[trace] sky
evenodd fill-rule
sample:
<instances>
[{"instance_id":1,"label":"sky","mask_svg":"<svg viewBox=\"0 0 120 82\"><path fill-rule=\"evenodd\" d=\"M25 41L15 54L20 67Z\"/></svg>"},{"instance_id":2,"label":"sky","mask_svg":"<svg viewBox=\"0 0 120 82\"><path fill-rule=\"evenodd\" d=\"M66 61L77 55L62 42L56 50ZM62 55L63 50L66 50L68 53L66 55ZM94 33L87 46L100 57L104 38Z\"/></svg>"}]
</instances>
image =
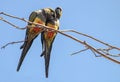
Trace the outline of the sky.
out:
<instances>
[{"instance_id":1,"label":"sky","mask_svg":"<svg viewBox=\"0 0 120 82\"><path fill-rule=\"evenodd\" d=\"M60 34L58 34L53 44L49 72L49 77L45 78L44 62L44 58L40 57L41 51L42 53L41 47L40 36L38 36L35 40L26 57L24 61L19 72L16 71L16 69L22 50L20 50L21 43L7 46L5 49L0 49L0 82L120 82L120 65L113 62L105 58L101 57L95 57L93 53L89 50L72 56L70 54L79 50L84 49L84 46L76 42L71 39L64 36ZM0 12L4 12L23 18L28 19L29 16L32 11L44 8L51 8L55 9L58 6L62 8L63 12L62 16L60 20L60 30L74 29L80 32L88 34L96 38L115 46L120 47L120 41L119 37L120 33L118 29L120 29L120 0L19 0L21 1L13 0L5 1L7 0L1 0L0 8ZM25 34L25 30L19 30L7 24L2 21L0 21L0 48L4 45L9 42L18 41L24 40ZM77 35L73 33L68 33L71 35L83 41L85 41L97 48L105 48L104 46L94 41L79 35ZM25 22L14 19L1 15L0 16L0 17L4 17L4 18L21 27L25 27L27 25ZM112 52L117 54L117 51Z\"/></svg>"}]
</instances>

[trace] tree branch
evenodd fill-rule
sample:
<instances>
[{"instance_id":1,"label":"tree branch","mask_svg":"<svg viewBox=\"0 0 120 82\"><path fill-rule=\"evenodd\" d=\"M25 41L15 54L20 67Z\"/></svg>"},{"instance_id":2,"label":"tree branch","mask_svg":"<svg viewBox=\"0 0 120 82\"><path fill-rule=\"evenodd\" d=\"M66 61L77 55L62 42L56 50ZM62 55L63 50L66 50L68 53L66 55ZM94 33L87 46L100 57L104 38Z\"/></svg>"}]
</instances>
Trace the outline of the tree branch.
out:
<instances>
[{"instance_id":1,"label":"tree branch","mask_svg":"<svg viewBox=\"0 0 120 82\"><path fill-rule=\"evenodd\" d=\"M75 55L79 53L83 52L89 49L90 48L86 48L84 49L83 49L79 51L75 52L69 55Z\"/></svg>"},{"instance_id":2,"label":"tree branch","mask_svg":"<svg viewBox=\"0 0 120 82\"><path fill-rule=\"evenodd\" d=\"M91 36L77 31L73 30L63 30L60 32L73 32L80 35L87 37L96 41L109 47L112 49L115 49L120 50L120 48L116 47L102 41L95 38Z\"/></svg>"},{"instance_id":3,"label":"tree branch","mask_svg":"<svg viewBox=\"0 0 120 82\"><path fill-rule=\"evenodd\" d=\"M21 43L25 41L17 41L15 42L10 42L1 47L1 49L3 49L9 45L12 44Z\"/></svg>"},{"instance_id":4,"label":"tree branch","mask_svg":"<svg viewBox=\"0 0 120 82\"><path fill-rule=\"evenodd\" d=\"M93 37L83 33L78 32L74 30L63 30L59 31L61 30L56 30L47 26L44 26L41 24L31 22L23 18L21 18L7 14L3 12L0 12L0 14L13 18L24 21L25 22L30 23L36 25L40 28L43 28L45 30L51 30L59 33L69 38L70 38L75 41L81 44L87 48L78 52L82 52L85 51L89 49L96 55L97 54L98 54L103 57L108 59L116 63L120 64L120 61L119 61L115 59L110 57L112 55L108 55L108 54L103 52L102 50L102 52L99 50L95 48L89 44L84 41L82 41L77 38L75 38L75 37L65 33L63 32L73 32L80 35L93 39L93 40L105 45L109 47L111 49L109 50L115 49L119 51L120 51L120 48L116 47L104 42L97 39ZM15 25L5 20L5 22L1 16L0 19L1 20L16 28L20 28ZM4 48L8 45L10 44L19 43L21 42L11 42L13 43L9 43L2 47ZM21 27L20 30L23 30ZM29 29L29 26L25 26L28 27Z\"/></svg>"},{"instance_id":5,"label":"tree branch","mask_svg":"<svg viewBox=\"0 0 120 82\"><path fill-rule=\"evenodd\" d=\"M0 20L16 28L22 30L26 29L26 26L25 28L21 28L18 26L17 26L6 20L1 17L0 16Z\"/></svg>"}]
</instances>

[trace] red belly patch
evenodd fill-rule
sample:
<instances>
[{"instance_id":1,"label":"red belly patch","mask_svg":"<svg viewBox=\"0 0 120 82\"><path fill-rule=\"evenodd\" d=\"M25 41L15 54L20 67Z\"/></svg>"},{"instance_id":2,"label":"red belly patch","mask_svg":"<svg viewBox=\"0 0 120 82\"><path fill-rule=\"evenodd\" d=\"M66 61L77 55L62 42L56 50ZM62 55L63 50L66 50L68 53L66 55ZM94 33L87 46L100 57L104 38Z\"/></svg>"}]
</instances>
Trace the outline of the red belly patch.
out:
<instances>
[{"instance_id":1,"label":"red belly patch","mask_svg":"<svg viewBox=\"0 0 120 82\"><path fill-rule=\"evenodd\" d=\"M41 28L37 27L34 27L33 30L36 34L37 33L41 31Z\"/></svg>"},{"instance_id":2,"label":"red belly patch","mask_svg":"<svg viewBox=\"0 0 120 82\"><path fill-rule=\"evenodd\" d=\"M47 35L48 38L52 38L54 36L54 32L48 32Z\"/></svg>"}]
</instances>

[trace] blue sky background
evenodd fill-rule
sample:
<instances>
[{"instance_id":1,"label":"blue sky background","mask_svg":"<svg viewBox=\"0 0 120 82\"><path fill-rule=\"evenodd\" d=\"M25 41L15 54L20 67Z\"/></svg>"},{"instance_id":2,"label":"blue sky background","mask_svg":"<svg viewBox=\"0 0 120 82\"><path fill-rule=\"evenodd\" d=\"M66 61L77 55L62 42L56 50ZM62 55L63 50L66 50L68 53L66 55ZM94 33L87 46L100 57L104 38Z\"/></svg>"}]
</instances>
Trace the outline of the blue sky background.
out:
<instances>
[{"instance_id":1,"label":"blue sky background","mask_svg":"<svg viewBox=\"0 0 120 82\"><path fill-rule=\"evenodd\" d=\"M58 35L55 40L51 55L51 59L49 71L49 78L47 79L45 78L44 65L44 58L39 57L41 52L41 49L40 36L35 40L25 59L19 72L16 72L16 69L20 55L21 55L21 51L19 48L22 44L22 43L11 45L7 47L4 49L0 50L0 82L120 82L120 65L119 65L108 60L102 57L96 58L89 50L73 56L69 55L70 54L74 52L84 48L83 45L80 44L66 37L59 34ZM55 8L58 6L62 7L63 11L63 13L62 17L60 21L61 25L60 24L60 29L74 29L83 33L85 33L100 39L101 40L113 45L120 47L120 41L119 37L120 33L119 28L120 30L120 0L20 0L22 1L12 0L7 1L5 0L1 0L0 9L0 11L5 12L10 14L28 19L30 13L35 10L44 8L48 7ZM16 29L5 23L1 21L0 22L0 47L9 42L24 40L25 35L25 31L23 31ZM75 35L72 33L70 34L75 36L81 40L85 40L86 41L95 47L99 48L100 47L105 47L101 45L100 45L92 40L89 39L81 36ZM4 18L5 18L10 21L21 27L25 27L27 25L24 22L9 18L4 16Z\"/></svg>"}]
</instances>

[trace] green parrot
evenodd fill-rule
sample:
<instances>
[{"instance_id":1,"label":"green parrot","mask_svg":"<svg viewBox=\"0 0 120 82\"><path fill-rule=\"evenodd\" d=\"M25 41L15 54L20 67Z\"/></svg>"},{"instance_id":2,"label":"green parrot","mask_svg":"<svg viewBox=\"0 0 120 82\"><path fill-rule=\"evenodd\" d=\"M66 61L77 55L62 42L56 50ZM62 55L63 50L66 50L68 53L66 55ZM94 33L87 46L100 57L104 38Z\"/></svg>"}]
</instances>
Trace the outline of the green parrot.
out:
<instances>
[{"instance_id":1,"label":"green parrot","mask_svg":"<svg viewBox=\"0 0 120 82\"><path fill-rule=\"evenodd\" d=\"M54 31L49 29L50 30L44 31L42 32L41 35L42 48L43 52L42 52L41 56L44 56L45 62L45 66L46 78L48 78L49 64L50 60L50 56L52 48L52 45L56 36L57 32ZM46 23L46 27L47 26L56 30L60 29L59 28L59 20L62 14L62 9L59 7L58 7L55 9L56 17L50 20L49 19Z\"/></svg>"},{"instance_id":2,"label":"green parrot","mask_svg":"<svg viewBox=\"0 0 120 82\"><path fill-rule=\"evenodd\" d=\"M17 71L19 71L19 70L26 55L32 44L34 40L43 30L43 28L41 28L36 25L29 23L28 24L28 29L27 27L26 32L25 40L24 44L19 48L22 49L21 58L20 56L19 62L17 67ZM29 21L33 22L34 23L43 24L41 25L46 25L46 22L56 17L55 15L55 11L50 8L45 8L43 9L37 10L32 12L29 17Z\"/></svg>"}]
</instances>

